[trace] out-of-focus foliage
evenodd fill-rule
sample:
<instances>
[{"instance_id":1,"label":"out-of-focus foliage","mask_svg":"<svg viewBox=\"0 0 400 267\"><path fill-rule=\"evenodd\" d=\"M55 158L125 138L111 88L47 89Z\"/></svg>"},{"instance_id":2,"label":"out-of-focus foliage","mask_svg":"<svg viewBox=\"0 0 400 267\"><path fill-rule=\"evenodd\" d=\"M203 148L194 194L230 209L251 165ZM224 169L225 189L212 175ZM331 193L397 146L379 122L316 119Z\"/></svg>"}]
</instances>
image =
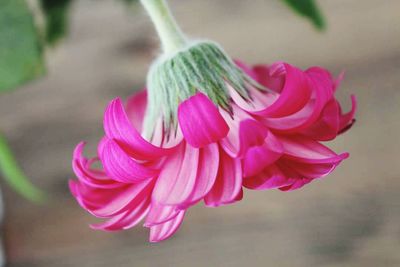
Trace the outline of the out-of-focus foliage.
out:
<instances>
[{"instance_id":1,"label":"out-of-focus foliage","mask_svg":"<svg viewBox=\"0 0 400 267\"><path fill-rule=\"evenodd\" d=\"M4 137L0 135L0 171L3 175L8 184L16 191L26 198L32 201L37 202L41 202L44 198L44 194L30 183L23 173L20 169L8 145ZM12 0L10 1L16 1Z\"/></svg>"},{"instance_id":2,"label":"out-of-focus foliage","mask_svg":"<svg viewBox=\"0 0 400 267\"><path fill-rule=\"evenodd\" d=\"M325 28L325 21L323 16L315 1L316 0L283 0L286 4L292 8L295 12L309 19L317 29L322 30Z\"/></svg>"},{"instance_id":3,"label":"out-of-focus foliage","mask_svg":"<svg viewBox=\"0 0 400 267\"><path fill-rule=\"evenodd\" d=\"M34 23L32 14L27 5L26 0L1 0L0 3L0 92L11 89L25 82L36 78L44 73L44 64L42 54L42 50L41 41Z\"/></svg>"},{"instance_id":4,"label":"out-of-focus foliage","mask_svg":"<svg viewBox=\"0 0 400 267\"><path fill-rule=\"evenodd\" d=\"M68 29L68 13L70 5L72 1L70 0L41 0L41 4L43 12L45 16L46 25L45 32L45 39L48 44L54 44L63 37L66 33Z\"/></svg>"}]
</instances>

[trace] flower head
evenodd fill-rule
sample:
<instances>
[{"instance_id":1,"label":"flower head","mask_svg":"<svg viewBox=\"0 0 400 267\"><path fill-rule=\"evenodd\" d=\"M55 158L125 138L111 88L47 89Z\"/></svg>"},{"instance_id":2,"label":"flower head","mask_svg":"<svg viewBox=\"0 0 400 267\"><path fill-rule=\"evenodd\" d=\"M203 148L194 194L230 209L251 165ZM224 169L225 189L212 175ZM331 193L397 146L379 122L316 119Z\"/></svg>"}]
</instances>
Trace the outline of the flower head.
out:
<instances>
[{"instance_id":1,"label":"flower head","mask_svg":"<svg viewBox=\"0 0 400 267\"><path fill-rule=\"evenodd\" d=\"M152 66L148 76L147 89L137 93L128 100L125 106L119 98L110 102L105 111L104 120L105 135L99 143L97 157L89 160L82 155L84 143L80 143L75 150L73 158L73 168L78 180L70 180L70 189L80 205L94 215L108 220L91 227L109 231L131 228L144 219L144 226L150 229L150 242L157 242L168 238L177 231L188 208L202 201L209 207L225 205L241 200L243 196L243 187L256 190L277 189L288 191L297 189L332 172L342 160L348 157L347 153L338 154L319 142L332 140L353 125L356 102L352 96L352 109L344 114L334 95L341 78L335 80L327 70L315 67L303 71L287 63L279 62L269 65L247 66L240 62L233 62L218 45L212 42L185 42L180 49L168 42L173 52L162 55ZM102 167L96 170L92 164L99 160Z\"/></svg>"}]
</instances>

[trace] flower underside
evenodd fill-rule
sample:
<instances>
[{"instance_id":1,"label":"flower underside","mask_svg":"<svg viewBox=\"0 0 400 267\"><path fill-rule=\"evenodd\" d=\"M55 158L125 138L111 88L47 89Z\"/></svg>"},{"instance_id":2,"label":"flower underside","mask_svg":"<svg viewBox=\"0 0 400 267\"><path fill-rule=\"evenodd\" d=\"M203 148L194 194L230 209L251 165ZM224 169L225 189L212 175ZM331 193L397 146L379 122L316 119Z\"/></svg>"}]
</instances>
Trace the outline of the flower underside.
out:
<instances>
[{"instance_id":1,"label":"flower underside","mask_svg":"<svg viewBox=\"0 0 400 267\"><path fill-rule=\"evenodd\" d=\"M164 126L164 132L169 133L171 129L176 131L177 125L177 111L180 103L199 92L206 94L213 103L228 112L232 113L230 104L231 100L229 92L230 88L234 90L246 101L251 99L248 90L249 86L256 88L260 90L266 90L263 86L259 84L242 71L223 51L216 43L208 42L197 42L178 52L173 56L159 58L150 69L148 77L148 106L144 126L144 135L151 138L157 119L162 118Z\"/></svg>"}]
</instances>

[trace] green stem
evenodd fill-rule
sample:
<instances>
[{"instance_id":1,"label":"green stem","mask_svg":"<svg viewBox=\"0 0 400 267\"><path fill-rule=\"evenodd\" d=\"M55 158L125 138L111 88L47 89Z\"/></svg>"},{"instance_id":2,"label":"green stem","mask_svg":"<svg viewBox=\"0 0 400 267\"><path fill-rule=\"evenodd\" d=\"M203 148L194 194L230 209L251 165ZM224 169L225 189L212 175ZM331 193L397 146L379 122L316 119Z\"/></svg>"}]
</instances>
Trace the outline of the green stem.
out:
<instances>
[{"instance_id":1,"label":"green stem","mask_svg":"<svg viewBox=\"0 0 400 267\"><path fill-rule=\"evenodd\" d=\"M157 32L161 41L163 49L165 53L170 54L174 53L180 49L187 45L187 41L185 37L170 11L170 10L165 0L141 0L142 4L146 10L155 26Z\"/></svg>"}]
</instances>

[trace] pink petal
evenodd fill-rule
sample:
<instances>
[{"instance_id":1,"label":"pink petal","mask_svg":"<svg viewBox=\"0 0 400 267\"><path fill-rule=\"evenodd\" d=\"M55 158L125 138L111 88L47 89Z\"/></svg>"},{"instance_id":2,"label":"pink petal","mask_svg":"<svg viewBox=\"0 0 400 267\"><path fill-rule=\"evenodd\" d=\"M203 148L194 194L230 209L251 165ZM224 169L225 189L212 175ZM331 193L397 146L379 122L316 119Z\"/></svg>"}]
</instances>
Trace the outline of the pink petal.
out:
<instances>
[{"instance_id":1,"label":"pink petal","mask_svg":"<svg viewBox=\"0 0 400 267\"><path fill-rule=\"evenodd\" d=\"M132 96L127 99L126 109L126 113L130 121L133 125L133 127L139 131L143 130L142 129L142 125L144 118L146 110L147 104L147 90L145 89L134 93Z\"/></svg>"},{"instance_id":2,"label":"pink petal","mask_svg":"<svg viewBox=\"0 0 400 267\"><path fill-rule=\"evenodd\" d=\"M311 139L305 137L297 136L289 136L287 137L279 136L279 140L283 146L284 152L284 157L300 162L311 163L325 163L338 162L342 160L348 156L348 154L344 153L340 155L337 154L327 147Z\"/></svg>"},{"instance_id":3,"label":"pink petal","mask_svg":"<svg viewBox=\"0 0 400 267\"><path fill-rule=\"evenodd\" d=\"M277 100L262 110L256 111L252 111L252 113L263 116L272 117L278 117L287 116L297 112L303 108L309 100L311 95L311 90L308 79L305 73L299 69L290 65L285 63L284 65L286 72L285 84Z\"/></svg>"},{"instance_id":4,"label":"pink petal","mask_svg":"<svg viewBox=\"0 0 400 267\"><path fill-rule=\"evenodd\" d=\"M282 66L284 72L280 71L277 71L276 66L276 65L271 66L266 65L257 65L253 67L253 71L256 75L256 79L255 80L266 87L271 89L276 92L281 92L285 82L285 76L286 72L283 64L279 64L279 66ZM276 67L272 69L274 71L271 71L271 68L272 67Z\"/></svg>"},{"instance_id":5,"label":"pink petal","mask_svg":"<svg viewBox=\"0 0 400 267\"><path fill-rule=\"evenodd\" d=\"M172 219L162 224L155 225L150 227L150 237L149 241L152 242L159 242L169 238L170 237L177 231L181 224L183 220L185 213L184 209L183 210L179 212L179 214Z\"/></svg>"},{"instance_id":6,"label":"pink petal","mask_svg":"<svg viewBox=\"0 0 400 267\"><path fill-rule=\"evenodd\" d=\"M76 147L74 151L72 165L73 170L80 182L90 187L97 188L107 188L109 189L119 187L124 184L118 183L106 176L104 172L100 170L98 171L94 171L90 169L90 163L87 159L83 157L83 151L85 144L84 142L80 142Z\"/></svg>"},{"instance_id":7,"label":"pink petal","mask_svg":"<svg viewBox=\"0 0 400 267\"><path fill-rule=\"evenodd\" d=\"M126 152L131 156L137 159L147 159L145 160L155 159L168 154L172 152L173 149L166 149L155 146L144 139L134 127L133 127L128 118L123 107L121 100L118 98L110 102L110 103L106 109L104 117L104 129L106 134L109 139L115 139Z\"/></svg>"},{"instance_id":8,"label":"pink petal","mask_svg":"<svg viewBox=\"0 0 400 267\"><path fill-rule=\"evenodd\" d=\"M267 137L266 137L261 145L249 148L242 161L244 177L253 176L260 172L268 166L272 164L279 159L282 155L284 150L282 145L276 137L272 133L268 133Z\"/></svg>"},{"instance_id":9,"label":"pink petal","mask_svg":"<svg viewBox=\"0 0 400 267\"><path fill-rule=\"evenodd\" d=\"M133 183L142 181L153 177L157 175L158 171L136 161L127 155L114 140L109 139L104 142L102 152L100 156L102 163L107 174L115 180L126 183Z\"/></svg>"},{"instance_id":10,"label":"pink petal","mask_svg":"<svg viewBox=\"0 0 400 267\"><path fill-rule=\"evenodd\" d=\"M266 168L262 171L257 174L257 175L246 178L243 181L243 185L247 188L257 190L262 190L273 189L282 187L290 185L295 181L292 177L288 177L275 165L271 165Z\"/></svg>"},{"instance_id":11,"label":"pink petal","mask_svg":"<svg viewBox=\"0 0 400 267\"><path fill-rule=\"evenodd\" d=\"M341 133L349 129L354 122L354 118L357 107L357 101L355 96L353 94L351 97L352 106L351 109L348 113L342 114L340 115L339 122L339 132Z\"/></svg>"},{"instance_id":12,"label":"pink petal","mask_svg":"<svg viewBox=\"0 0 400 267\"><path fill-rule=\"evenodd\" d=\"M96 230L111 231L115 231L127 229L131 228L138 224L146 215L149 209L150 200L145 198L131 210L127 210L127 211L121 214L117 215L106 221L102 223L98 224L94 224L90 225L91 228Z\"/></svg>"},{"instance_id":13,"label":"pink petal","mask_svg":"<svg viewBox=\"0 0 400 267\"><path fill-rule=\"evenodd\" d=\"M200 154L200 150L184 143L182 143L175 153L167 158L157 180L153 194L153 199L158 202L164 205L184 205L185 200L190 196L196 183Z\"/></svg>"},{"instance_id":14,"label":"pink petal","mask_svg":"<svg viewBox=\"0 0 400 267\"><path fill-rule=\"evenodd\" d=\"M159 224L161 224L173 219L175 217L179 214L180 210L175 206L171 206L163 205L153 200L151 204L150 210L146 218L144 226L147 227L153 226Z\"/></svg>"},{"instance_id":15,"label":"pink petal","mask_svg":"<svg viewBox=\"0 0 400 267\"><path fill-rule=\"evenodd\" d=\"M208 99L208 97L201 93L197 93L197 94L182 102L178 108L178 116L179 124L186 141L194 147L198 148L220 140L228 134L229 128L225 121L219 112L217 107Z\"/></svg>"},{"instance_id":16,"label":"pink petal","mask_svg":"<svg viewBox=\"0 0 400 267\"><path fill-rule=\"evenodd\" d=\"M239 159L233 159L221 150L220 153L220 158L219 169L218 173L217 178L210 192L205 196L204 200L206 205L209 206L214 207L231 203L236 201L237 197L240 193L242 182L242 175L241 164Z\"/></svg>"}]
</instances>

